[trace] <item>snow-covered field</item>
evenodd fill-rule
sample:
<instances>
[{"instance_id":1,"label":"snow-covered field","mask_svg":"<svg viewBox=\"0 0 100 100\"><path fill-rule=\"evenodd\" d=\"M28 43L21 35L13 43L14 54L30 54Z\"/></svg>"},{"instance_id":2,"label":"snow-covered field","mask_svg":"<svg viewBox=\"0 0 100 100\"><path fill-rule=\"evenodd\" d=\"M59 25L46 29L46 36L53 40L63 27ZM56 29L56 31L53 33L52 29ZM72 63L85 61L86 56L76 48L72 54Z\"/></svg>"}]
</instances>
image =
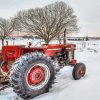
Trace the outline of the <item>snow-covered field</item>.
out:
<instances>
[{"instance_id":1,"label":"snow-covered field","mask_svg":"<svg viewBox=\"0 0 100 100\"><path fill-rule=\"evenodd\" d=\"M75 56L78 61L78 62L82 62L86 64L87 70L85 77L81 78L83 79L77 80L77 81L73 79L71 73L72 75L72 68L67 66L62 69L61 70L57 75L57 79L54 81L56 81L53 87L50 91L50 92L43 94L35 98L31 99L32 100L100 100L100 42L99 40L97 41L89 41L82 43L84 42L76 41L70 41L73 43L77 44L76 56L75 54ZM12 88L8 88L0 92L0 100L23 100L19 98L18 98L16 94L12 91ZM17 39L16 44L27 44L26 40L18 40ZM29 40L27 41L33 41L31 42L36 43L36 41ZM9 42L13 44L14 41L11 41Z\"/></svg>"}]
</instances>

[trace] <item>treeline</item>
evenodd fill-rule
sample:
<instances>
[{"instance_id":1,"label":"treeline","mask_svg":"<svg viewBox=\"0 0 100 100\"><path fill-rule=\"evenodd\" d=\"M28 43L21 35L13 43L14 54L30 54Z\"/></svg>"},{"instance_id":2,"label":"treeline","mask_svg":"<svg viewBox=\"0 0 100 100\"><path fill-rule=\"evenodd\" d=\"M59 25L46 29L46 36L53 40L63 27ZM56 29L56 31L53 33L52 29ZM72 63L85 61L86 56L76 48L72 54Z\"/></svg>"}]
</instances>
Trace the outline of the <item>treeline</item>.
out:
<instances>
[{"instance_id":1,"label":"treeline","mask_svg":"<svg viewBox=\"0 0 100 100\"><path fill-rule=\"evenodd\" d=\"M56 2L52 4L50 4L42 8L38 8L25 10L20 11L13 17L9 19L0 18L0 34L2 42L2 45L4 45L4 41L6 37L7 37L12 33L16 31L25 32L29 32L31 37L32 34L44 40L45 43L47 44L53 39L56 37L59 41L60 43L60 38L64 35L62 34L65 28L67 33L77 32L78 30L77 21L77 17L74 13L73 8L64 2Z\"/></svg>"}]
</instances>

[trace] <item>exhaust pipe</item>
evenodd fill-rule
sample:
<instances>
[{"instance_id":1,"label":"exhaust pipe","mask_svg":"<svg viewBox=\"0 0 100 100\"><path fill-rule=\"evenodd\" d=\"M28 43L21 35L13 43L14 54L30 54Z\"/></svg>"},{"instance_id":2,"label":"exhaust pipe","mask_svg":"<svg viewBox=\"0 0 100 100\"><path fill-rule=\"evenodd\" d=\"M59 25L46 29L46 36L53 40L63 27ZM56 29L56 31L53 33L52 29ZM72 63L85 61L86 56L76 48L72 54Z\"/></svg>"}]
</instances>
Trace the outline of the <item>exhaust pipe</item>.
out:
<instances>
[{"instance_id":1,"label":"exhaust pipe","mask_svg":"<svg viewBox=\"0 0 100 100\"><path fill-rule=\"evenodd\" d=\"M63 42L64 46L66 46L66 29L65 27L64 33L64 37Z\"/></svg>"}]
</instances>

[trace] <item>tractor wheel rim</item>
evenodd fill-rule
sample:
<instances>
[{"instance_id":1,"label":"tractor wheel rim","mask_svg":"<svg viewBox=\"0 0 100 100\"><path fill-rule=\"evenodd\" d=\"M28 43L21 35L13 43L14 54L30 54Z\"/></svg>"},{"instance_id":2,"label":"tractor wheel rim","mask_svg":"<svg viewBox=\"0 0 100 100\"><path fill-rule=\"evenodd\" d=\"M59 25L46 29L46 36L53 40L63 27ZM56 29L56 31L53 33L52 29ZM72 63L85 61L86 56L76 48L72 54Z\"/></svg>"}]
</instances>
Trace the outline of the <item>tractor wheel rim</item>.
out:
<instances>
[{"instance_id":1,"label":"tractor wheel rim","mask_svg":"<svg viewBox=\"0 0 100 100\"><path fill-rule=\"evenodd\" d=\"M81 66L77 72L77 76L79 77L83 77L85 72L84 68L82 67Z\"/></svg>"},{"instance_id":2,"label":"tractor wheel rim","mask_svg":"<svg viewBox=\"0 0 100 100\"><path fill-rule=\"evenodd\" d=\"M31 68L29 70L27 74L27 79L26 79L28 86L32 89L39 89L45 86L48 82L50 78L50 72L48 66L44 64L37 64L35 65Z\"/></svg>"},{"instance_id":3,"label":"tractor wheel rim","mask_svg":"<svg viewBox=\"0 0 100 100\"><path fill-rule=\"evenodd\" d=\"M39 66L34 66L34 69L33 67L28 75L28 81L30 85L34 84L35 85L40 83L44 78L45 77L43 69Z\"/></svg>"}]
</instances>

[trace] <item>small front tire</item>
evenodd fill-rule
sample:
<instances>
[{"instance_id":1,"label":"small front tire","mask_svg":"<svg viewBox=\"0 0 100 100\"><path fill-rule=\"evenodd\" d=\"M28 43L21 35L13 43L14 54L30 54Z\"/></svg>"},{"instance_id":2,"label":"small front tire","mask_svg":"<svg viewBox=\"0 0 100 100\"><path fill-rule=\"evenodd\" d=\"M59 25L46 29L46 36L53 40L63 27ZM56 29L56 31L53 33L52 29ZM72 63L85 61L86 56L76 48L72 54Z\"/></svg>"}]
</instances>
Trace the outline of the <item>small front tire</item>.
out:
<instances>
[{"instance_id":1,"label":"small front tire","mask_svg":"<svg viewBox=\"0 0 100 100\"><path fill-rule=\"evenodd\" d=\"M81 63L77 63L76 66L75 64L72 72L72 75L75 80L78 80L85 75L86 71L86 67L85 64Z\"/></svg>"}]
</instances>

